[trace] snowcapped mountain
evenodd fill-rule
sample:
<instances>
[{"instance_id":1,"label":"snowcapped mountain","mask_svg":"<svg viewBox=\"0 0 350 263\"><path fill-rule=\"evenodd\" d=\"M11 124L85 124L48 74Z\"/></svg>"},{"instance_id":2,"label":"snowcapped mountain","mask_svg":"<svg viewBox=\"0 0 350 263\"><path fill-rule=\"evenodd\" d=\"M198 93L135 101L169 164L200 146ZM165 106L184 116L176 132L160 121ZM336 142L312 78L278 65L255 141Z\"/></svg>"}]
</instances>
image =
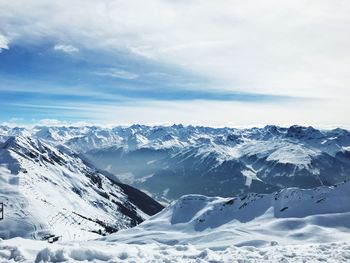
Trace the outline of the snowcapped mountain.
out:
<instances>
[{"instance_id":1,"label":"snowcapped mountain","mask_svg":"<svg viewBox=\"0 0 350 263\"><path fill-rule=\"evenodd\" d=\"M306 190L294 188L289 188L269 194L257 194L251 193L229 198L211 197L200 195L187 195L174 202L163 210L134 228L126 229L96 240L60 242L49 244L45 242L18 238L7 240L0 240L0 260L4 262L143 262L198 262L202 263L209 262L348 262L350 257L350 202L350 180L330 187L325 186Z\"/></svg>"},{"instance_id":2,"label":"snowcapped mountain","mask_svg":"<svg viewBox=\"0 0 350 263\"><path fill-rule=\"evenodd\" d=\"M210 197L199 195L191 195L183 196L156 215L137 226L109 236L102 239L111 242L116 241L131 244L140 244L159 243L169 245L182 245L191 244L202 248L223 249L231 245L240 246L263 246L273 244L291 244L324 243L349 240L350 236L350 181L346 181L336 185L305 190L296 188L288 188L269 194L261 194L251 193L237 196L232 198Z\"/></svg>"},{"instance_id":3,"label":"snowcapped mountain","mask_svg":"<svg viewBox=\"0 0 350 263\"><path fill-rule=\"evenodd\" d=\"M174 200L183 195L192 193L210 196L231 196L248 192L269 193L288 187L300 187L307 188L334 184L348 178L350 174L350 132L343 129L319 130L312 127L292 126L288 128L269 126L262 128L243 129L199 127L178 125L168 126L157 126L133 125L129 127L104 128L95 126L75 127L55 127L37 126L30 129L0 127L1 138L5 139L14 134L28 134L60 149L77 154L99 169L115 175L121 182L130 184L146 191L159 200L167 202Z\"/></svg>"},{"instance_id":4,"label":"snowcapped mountain","mask_svg":"<svg viewBox=\"0 0 350 263\"><path fill-rule=\"evenodd\" d=\"M233 258L243 262L301 262L305 259L309 262L324 261L345 262L349 259L350 217L350 183L348 179L350 162L350 139L348 131L339 129L324 131L303 127L282 128L273 126L243 130L175 126L162 127L132 126L127 128L119 127L109 129L94 127L51 127L27 129L0 129L0 202L4 203L5 220L0 221L0 237L21 237L42 239L48 236L62 236L61 240L51 245L46 242L17 238L0 241L0 261L41 262L61 262L101 261L120 262L231 262ZM175 198L183 193L193 193L181 197L165 208L142 192L119 182L116 178L141 186L160 198ZM206 197L197 193L210 193Z\"/></svg>"},{"instance_id":5,"label":"snowcapped mountain","mask_svg":"<svg viewBox=\"0 0 350 263\"><path fill-rule=\"evenodd\" d=\"M111 233L121 229L134 226L154 214L160 211L163 207L141 191L116 181L110 174L96 170L87 162L76 155L66 153L34 136L28 137L20 135L12 136L15 132L6 134L7 140L0 144L0 202L4 202L4 219L0 224L0 237L5 238L17 236L40 239L48 235L60 236L64 240L84 239L98 237L106 233ZM60 136L58 132L55 136L47 136L48 141ZM47 134L48 129L37 133L41 135Z\"/></svg>"}]
</instances>

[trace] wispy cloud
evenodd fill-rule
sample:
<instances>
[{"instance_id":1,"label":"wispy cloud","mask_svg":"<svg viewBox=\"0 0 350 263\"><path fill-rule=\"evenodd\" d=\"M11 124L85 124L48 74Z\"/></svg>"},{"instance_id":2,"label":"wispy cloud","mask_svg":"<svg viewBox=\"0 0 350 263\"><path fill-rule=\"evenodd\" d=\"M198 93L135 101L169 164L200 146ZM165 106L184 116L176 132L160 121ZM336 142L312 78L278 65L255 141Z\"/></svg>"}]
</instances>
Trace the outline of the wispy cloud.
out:
<instances>
[{"instance_id":1,"label":"wispy cloud","mask_svg":"<svg viewBox=\"0 0 350 263\"><path fill-rule=\"evenodd\" d=\"M104 104L87 104L65 103L61 105L23 105L15 104L11 107L16 107L21 109L26 112L30 110L34 113L36 108L40 110L44 108L47 115L41 114L36 120L46 116L50 116L61 120L56 123L70 123L78 121L85 121L90 123L109 124L117 125L138 123L143 124L167 124L179 123L197 125L220 126L262 126L268 124L275 124L283 126L289 126L295 124L319 126L322 125L334 125L346 127L349 123L345 122L342 117L343 107L347 101L345 100L338 102L338 107L326 104L322 101L306 102L293 102L273 104L264 104L253 102L239 102L233 103L226 101L219 103L212 101L200 100L195 103L188 101L172 101L170 102L146 100L135 103L122 105ZM319 114L319 108L324 108L325 112L323 116ZM305 106L312 108L305 112ZM259 109L259 114L255 113L257 108Z\"/></svg>"},{"instance_id":2,"label":"wispy cloud","mask_svg":"<svg viewBox=\"0 0 350 263\"><path fill-rule=\"evenodd\" d=\"M4 35L0 34L0 54L2 51L2 49L9 49L9 41Z\"/></svg>"},{"instance_id":3,"label":"wispy cloud","mask_svg":"<svg viewBox=\"0 0 350 263\"><path fill-rule=\"evenodd\" d=\"M55 45L53 49L57 51L59 51L70 54L73 53L75 53L79 51L79 49L71 45L58 44L56 45Z\"/></svg>"},{"instance_id":4,"label":"wispy cloud","mask_svg":"<svg viewBox=\"0 0 350 263\"><path fill-rule=\"evenodd\" d=\"M67 121L56 119L41 119L39 120L33 120L34 125L45 126L51 126L49 127L58 126L60 127L65 126L73 126L75 127L92 125L92 123L86 122L77 121L71 122L73 121Z\"/></svg>"},{"instance_id":5,"label":"wispy cloud","mask_svg":"<svg viewBox=\"0 0 350 263\"><path fill-rule=\"evenodd\" d=\"M350 33L350 1L311 0L307 1L296 0L238 1L185 1L151 0L145 4L143 0L123 1L65 0L57 1L27 0L25 9L21 0L2 1L0 11L0 49L11 49L0 54L1 76L14 76L14 70L26 85L19 87L11 84L4 87L4 79L0 79L3 92L19 89L26 93L26 99L36 105L39 90L46 94L48 105L61 94L86 94L85 102L95 105L92 97L98 98L100 103L112 97L113 103L121 103L116 97L127 100L143 100L176 103L183 106L203 100L213 104L253 103L258 106L260 102L268 104L278 112L288 112L287 117L294 120L304 120L304 114L311 120L315 112L315 101L299 104L295 117L291 115L297 104L279 104L293 98L324 98L323 103L314 119L329 121L336 115L338 120L349 121L345 113L350 111L350 107L344 98L350 98ZM40 48L33 53L24 58L11 53L12 45L17 48L32 45ZM244 107L247 118L260 116L260 107L256 106L251 112ZM40 86L36 85L39 80L50 80L57 85ZM211 107L202 107L203 112L198 114L198 119L209 114ZM49 53L56 57L48 59L42 45L49 45ZM264 111L277 119L288 118L271 111ZM225 112L219 116L228 121L233 117ZM2 93L0 97L0 104L10 99ZM158 112L158 118L167 118L155 109L150 114ZM169 116L179 116L174 112L170 114L171 109L167 109ZM29 56L34 64L25 64ZM75 55L65 57L62 52ZM136 118L140 116L139 112L134 111ZM11 100L20 100L12 95ZM230 109L223 106L222 111ZM76 96L75 100L84 101ZM243 108L231 108L237 111ZM10 59L18 60L17 64ZM58 43L54 48L52 43Z\"/></svg>"},{"instance_id":6,"label":"wispy cloud","mask_svg":"<svg viewBox=\"0 0 350 263\"><path fill-rule=\"evenodd\" d=\"M63 122L59 120L55 119L42 119L38 121L39 126L40 125L49 126L62 126L63 124Z\"/></svg>"},{"instance_id":7,"label":"wispy cloud","mask_svg":"<svg viewBox=\"0 0 350 263\"><path fill-rule=\"evenodd\" d=\"M76 47L90 49L108 50L110 53L123 51L164 63L178 65L185 69L219 81L226 84L224 88L242 91L296 96L312 96L316 94L325 97L333 94L333 86L343 96L349 95L348 82L350 59L350 37L348 33L350 29L350 2L321 0L301 1L290 0L284 1L273 0L263 1L256 0L248 3L243 1L181 1L153 0L146 4L142 0L126 1L63 0L59 1L32 0L26 2L26 9L22 8L22 0L3 1L0 12L0 23L3 27L4 34L13 36L15 42L47 41L48 37L70 45L60 44L60 50L68 52L76 52ZM136 77L119 72L106 74L117 77ZM216 89L214 84L210 89Z\"/></svg>"},{"instance_id":8,"label":"wispy cloud","mask_svg":"<svg viewBox=\"0 0 350 263\"><path fill-rule=\"evenodd\" d=\"M106 69L103 71L94 72L94 74L101 76L114 77L112 78L126 79L131 80L136 79L140 76L138 74L128 71L116 68L108 68L110 69Z\"/></svg>"}]
</instances>

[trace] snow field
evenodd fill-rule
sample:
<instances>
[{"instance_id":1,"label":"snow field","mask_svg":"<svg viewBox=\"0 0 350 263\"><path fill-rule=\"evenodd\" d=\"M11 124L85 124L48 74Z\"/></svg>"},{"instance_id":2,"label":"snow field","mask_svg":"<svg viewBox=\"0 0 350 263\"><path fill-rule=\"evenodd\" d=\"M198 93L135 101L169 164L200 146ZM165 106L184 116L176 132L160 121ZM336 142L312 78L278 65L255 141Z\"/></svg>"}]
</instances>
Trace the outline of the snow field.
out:
<instances>
[{"instance_id":1,"label":"snow field","mask_svg":"<svg viewBox=\"0 0 350 263\"><path fill-rule=\"evenodd\" d=\"M73 262L107 262L114 263L118 262L153 263L159 262L172 263L191 262L195 263L208 262L216 263L225 262L250 263L257 262L308 262L350 262L350 242L341 242L321 244L289 245L281 245L274 243L268 244L260 247L248 246L241 247L231 246L221 250L209 249L199 249L192 245L180 245L170 246L157 244L139 245L123 244L115 242L91 241L51 244L41 241L27 240L19 238L12 239L0 242L0 262Z\"/></svg>"}]
</instances>

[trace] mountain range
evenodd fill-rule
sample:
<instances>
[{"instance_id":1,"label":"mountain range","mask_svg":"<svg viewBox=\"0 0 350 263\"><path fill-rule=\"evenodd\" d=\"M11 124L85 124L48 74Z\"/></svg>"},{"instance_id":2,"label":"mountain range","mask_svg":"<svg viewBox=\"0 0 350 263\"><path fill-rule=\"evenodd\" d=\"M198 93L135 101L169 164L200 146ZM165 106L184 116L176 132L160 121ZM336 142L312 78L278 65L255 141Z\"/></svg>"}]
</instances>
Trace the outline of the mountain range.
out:
<instances>
[{"instance_id":1,"label":"mountain range","mask_svg":"<svg viewBox=\"0 0 350 263\"><path fill-rule=\"evenodd\" d=\"M249 192L268 193L288 187L308 188L335 184L350 177L350 132L344 129L322 130L311 127L293 126L286 128L271 125L261 128L238 129L175 125L171 126L155 126L133 125L128 127L118 127L106 128L94 126L74 127L58 127L36 126L29 129L19 128L0 127L0 140L5 141L8 137L21 135L39 140L59 149L69 155L76 155L100 170L109 173L113 179L145 191L161 202L168 203L186 194L202 194L208 196L220 196L227 197Z\"/></svg>"},{"instance_id":2,"label":"mountain range","mask_svg":"<svg viewBox=\"0 0 350 263\"><path fill-rule=\"evenodd\" d=\"M4 219L0 221L0 261L39 262L104 262L231 262L234 257L239 262L277 262L326 261L330 258L340 262L350 260L349 229L350 209L349 205L350 181L350 132L344 129L322 130L311 127L293 126L287 128L274 126L245 129L198 127L177 125L169 126L154 126L135 125L128 127L115 127L109 128L93 126L73 127L57 127L37 126L29 128L0 126L0 200L4 205ZM59 242L50 245L42 240Z\"/></svg>"}]
</instances>

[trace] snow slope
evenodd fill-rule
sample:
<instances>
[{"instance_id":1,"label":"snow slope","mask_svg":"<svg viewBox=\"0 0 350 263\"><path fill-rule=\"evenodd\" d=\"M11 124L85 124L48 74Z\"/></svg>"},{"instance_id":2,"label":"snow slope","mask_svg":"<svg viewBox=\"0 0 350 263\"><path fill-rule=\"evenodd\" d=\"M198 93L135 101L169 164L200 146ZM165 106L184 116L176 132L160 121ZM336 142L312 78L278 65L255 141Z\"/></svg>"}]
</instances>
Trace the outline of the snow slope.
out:
<instances>
[{"instance_id":1,"label":"snow slope","mask_svg":"<svg viewBox=\"0 0 350 263\"><path fill-rule=\"evenodd\" d=\"M105 233L109 233L138 224L150 216L160 211L163 207L143 193L126 185L121 184L109 178L108 174L104 174L96 170L77 156L71 156L35 138L20 136L10 137L10 138L0 146L0 201L4 203L4 220L0 221L0 234L1 238L22 237L40 239L49 234L59 236L64 240L85 239L98 237Z\"/></svg>"},{"instance_id":2,"label":"snow slope","mask_svg":"<svg viewBox=\"0 0 350 263\"><path fill-rule=\"evenodd\" d=\"M281 262L285 263L316 262L328 262L332 263L349 262L350 258L350 242L343 242L316 244L292 245L285 245L271 244L261 247L248 246L242 247L230 246L222 250L210 249L201 249L190 244L169 246L158 244L139 245L118 243L117 242L109 243L99 241L60 243L51 244L41 241L28 240L17 238L0 242L0 262L23 262L27 263L52 262L104 262L117 263L121 262L138 263L222 263L242 263Z\"/></svg>"},{"instance_id":3,"label":"snow slope","mask_svg":"<svg viewBox=\"0 0 350 263\"><path fill-rule=\"evenodd\" d=\"M11 239L0 240L0 262L224 262L350 262L350 182L346 181L332 186L334 182L341 182L349 176L350 158L350 132L339 129L323 131L307 127L294 126L287 128L272 126L241 130L226 128L219 129L187 126L153 127L135 125L128 127L117 127L109 129L98 127L36 127L32 129L0 127L0 201L5 203L5 219L0 222L0 237ZM163 207L140 191L118 182L112 174L101 170L119 172L132 181L145 187L153 185L152 193L171 199L184 192L208 193L209 196L194 194L184 196L156 215ZM62 236L61 240L53 244L41 239L48 234ZM240 193L232 198L215 197L216 193ZM97 171L89 161L93 156L102 169ZM311 185L325 185L314 189L305 190L289 186L307 187ZM23 239L15 236L38 239ZM256 190L260 193L248 193Z\"/></svg>"},{"instance_id":4,"label":"snow slope","mask_svg":"<svg viewBox=\"0 0 350 263\"><path fill-rule=\"evenodd\" d=\"M336 242L350 240L350 180L337 185L307 190L292 188L286 189L270 194L257 194L253 193L241 195L233 198L209 197L198 195L192 195L184 196L150 219L131 229L124 230L106 237L107 241L137 244L159 243L169 245L185 245L189 243L195 245L200 248L223 249L230 245L241 246L261 246L273 243L286 245L295 244Z\"/></svg>"},{"instance_id":5,"label":"snow slope","mask_svg":"<svg viewBox=\"0 0 350 263\"><path fill-rule=\"evenodd\" d=\"M15 262L348 262L350 257L350 205L348 201L350 196L350 180L331 187L322 187L306 190L292 188L266 195L254 194L248 194L230 198L208 197L197 195L185 196L136 227L118 232L97 240L61 242L50 244L44 241L27 240L18 238L0 241L0 260L7 262L11 261Z\"/></svg>"}]
</instances>

